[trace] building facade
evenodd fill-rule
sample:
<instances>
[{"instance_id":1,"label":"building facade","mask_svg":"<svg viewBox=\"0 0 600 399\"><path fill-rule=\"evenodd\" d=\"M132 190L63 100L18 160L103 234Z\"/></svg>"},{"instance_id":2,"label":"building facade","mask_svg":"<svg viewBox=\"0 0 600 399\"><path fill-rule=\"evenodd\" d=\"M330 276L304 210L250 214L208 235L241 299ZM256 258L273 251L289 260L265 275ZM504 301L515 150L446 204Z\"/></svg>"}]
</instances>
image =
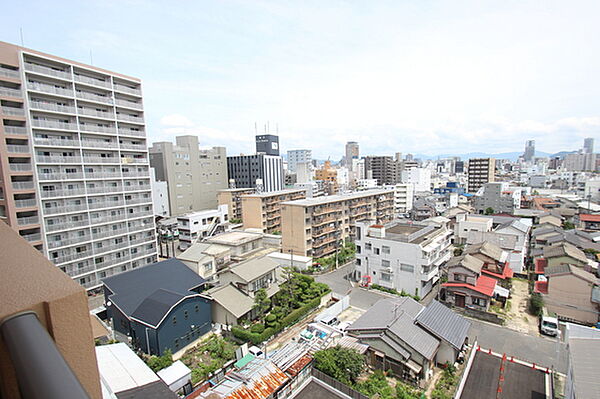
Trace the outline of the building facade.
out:
<instances>
[{"instance_id":1,"label":"building facade","mask_svg":"<svg viewBox=\"0 0 600 399\"><path fill-rule=\"evenodd\" d=\"M392 185L398 183L400 177L398 164L392 156L367 156L365 159L365 172L368 178L376 179L379 186L388 185Z\"/></svg>"},{"instance_id":2,"label":"building facade","mask_svg":"<svg viewBox=\"0 0 600 399\"><path fill-rule=\"evenodd\" d=\"M216 232L218 227L228 221L228 211L226 205L219 205L217 209L200 211L182 215L177 218L178 229L179 233L179 246L181 250L185 250L198 240L212 235Z\"/></svg>"},{"instance_id":3,"label":"building facade","mask_svg":"<svg viewBox=\"0 0 600 399\"><path fill-rule=\"evenodd\" d=\"M414 188L413 192L427 192L431 191L431 171L426 168L413 168L406 170L401 171L401 182L407 184L411 184Z\"/></svg>"},{"instance_id":4,"label":"building facade","mask_svg":"<svg viewBox=\"0 0 600 399\"><path fill-rule=\"evenodd\" d=\"M534 159L535 155L535 140L527 140L526 143L523 158L525 162L530 162Z\"/></svg>"},{"instance_id":5,"label":"building facade","mask_svg":"<svg viewBox=\"0 0 600 399\"><path fill-rule=\"evenodd\" d=\"M352 168L353 164L353 160L358 160L360 155L359 152L359 146L358 142L352 141L350 141L346 143L345 150L345 159L346 165Z\"/></svg>"},{"instance_id":6,"label":"building facade","mask_svg":"<svg viewBox=\"0 0 600 399\"><path fill-rule=\"evenodd\" d=\"M253 228L260 229L261 231L269 234L281 232L281 202L297 200L306 198L306 191L302 189L288 189L284 190L265 193L260 193L245 195L241 196L242 206L242 217L244 229Z\"/></svg>"},{"instance_id":7,"label":"building facade","mask_svg":"<svg viewBox=\"0 0 600 399\"><path fill-rule=\"evenodd\" d=\"M495 178L495 158L475 158L468 161L468 193L475 193L486 183L493 182Z\"/></svg>"},{"instance_id":8,"label":"building facade","mask_svg":"<svg viewBox=\"0 0 600 399\"><path fill-rule=\"evenodd\" d=\"M152 168L150 168L152 194L153 204L155 216L168 217L170 216L169 195L168 189L168 185L166 181L157 181L155 175L155 170Z\"/></svg>"},{"instance_id":9,"label":"building facade","mask_svg":"<svg viewBox=\"0 0 600 399\"><path fill-rule=\"evenodd\" d=\"M354 237L354 227L357 222L368 220L378 223L388 223L393 219L394 211L394 193L390 190L368 190L362 192L340 195L334 195L309 199L285 202L281 203L282 227L282 252L318 258L334 254L344 240Z\"/></svg>"},{"instance_id":10,"label":"building facade","mask_svg":"<svg viewBox=\"0 0 600 399\"><path fill-rule=\"evenodd\" d=\"M279 141L279 137L276 135L266 134L264 135L256 135L255 139L256 141L256 154L264 154L274 156L280 156Z\"/></svg>"},{"instance_id":11,"label":"building facade","mask_svg":"<svg viewBox=\"0 0 600 399\"><path fill-rule=\"evenodd\" d=\"M241 221L243 213L242 210L242 195L255 194L255 189L249 188L233 188L229 189L220 190L217 194L217 200L219 205L228 205L228 211L229 219L236 221Z\"/></svg>"},{"instance_id":12,"label":"building facade","mask_svg":"<svg viewBox=\"0 0 600 399\"><path fill-rule=\"evenodd\" d=\"M227 165L229 180L234 180L237 187L257 188L257 179L261 190L266 192L282 190L284 182L283 165L282 157L262 154L248 155L231 156L227 157Z\"/></svg>"},{"instance_id":13,"label":"building facade","mask_svg":"<svg viewBox=\"0 0 600 399\"><path fill-rule=\"evenodd\" d=\"M414 191L414 186L410 184L399 183L393 186L394 192L394 197L395 215L406 215L413 209Z\"/></svg>"},{"instance_id":14,"label":"building facade","mask_svg":"<svg viewBox=\"0 0 600 399\"><path fill-rule=\"evenodd\" d=\"M303 149L299 150L291 150L287 151L287 155L288 171L291 173L296 173L298 163L304 163L309 164L312 160L312 150Z\"/></svg>"},{"instance_id":15,"label":"building facade","mask_svg":"<svg viewBox=\"0 0 600 399\"><path fill-rule=\"evenodd\" d=\"M0 42L0 100L2 105L0 131L4 138L0 144L0 214L10 226L61 269L87 289L100 288L102 278L156 261L155 229L141 85L138 79L5 43Z\"/></svg>"}]
</instances>

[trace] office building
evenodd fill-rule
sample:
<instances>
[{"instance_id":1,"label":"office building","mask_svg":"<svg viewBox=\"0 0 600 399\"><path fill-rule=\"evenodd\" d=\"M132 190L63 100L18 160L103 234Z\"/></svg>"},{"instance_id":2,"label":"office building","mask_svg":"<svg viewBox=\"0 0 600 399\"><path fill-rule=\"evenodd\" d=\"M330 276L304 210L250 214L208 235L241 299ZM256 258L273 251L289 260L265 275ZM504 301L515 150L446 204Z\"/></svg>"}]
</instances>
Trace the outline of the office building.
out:
<instances>
[{"instance_id":1,"label":"office building","mask_svg":"<svg viewBox=\"0 0 600 399\"><path fill-rule=\"evenodd\" d=\"M255 189L249 188L231 188L229 189L220 190L217 194L217 200L219 205L227 205L229 218L232 223L237 222L241 223L242 219L242 195L255 194Z\"/></svg>"},{"instance_id":2,"label":"office building","mask_svg":"<svg viewBox=\"0 0 600 399\"><path fill-rule=\"evenodd\" d=\"M214 208L218 205L216 199L218 190L227 188L228 182L227 175L226 152L225 147L213 147L209 149L200 149L197 136L177 136L175 144L168 142L155 142L150 149L150 164L156 171L156 177L158 181L164 181L168 183L170 209L171 215L175 216L190 212Z\"/></svg>"},{"instance_id":3,"label":"office building","mask_svg":"<svg viewBox=\"0 0 600 399\"><path fill-rule=\"evenodd\" d=\"M475 158L468 161L468 193L475 193L486 183L493 182L495 178L495 158Z\"/></svg>"},{"instance_id":4,"label":"office building","mask_svg":"<svg viewBox=\"0 0 600 399\"><path fill-rule=\"evenodd\" d=\"M494 213L504 213L513 214L515 209L519 209L522 195L522 191L519 187L510 188L507 182L497 182L493 183L486 183L483 186L474 197L474 207L477 213L482 214L490 207Z\"/></svg>"},{"instance_id":5,"label":"office building","mask_svg":"<svg viewBox=\"0 0 600 399\"><path fill-rule=\"evenodd\" d=\"M267 192L282 190L284 181L282 157L262 154L248 155L231 156L227 157L228 171L229 180L234 180L236 187L256 188L260 191Z\"/></svg>"},{"instance_id":6,"label":"office building","mask_svg":"<svg viewBox=\"0 0 600 399\"><path fill-rule=\"evenodd\" d=\"M365 159L365 171L367 178L376 179L379 186L388 185L393 185L399 182L400 177L398 163L390 156L367 156Z\"/></svg>"},{"instance_id":7,"label":"office building","mask_svg":"<svg viewBox=\"0 0 600 399\"><path fill-rule=\"evenodd\" d=\"M263 232L269 234L281 232L281 202L290 201L307 198L305 189L287 189L279 191L244 195L241 197L242 205L242 217L244 229L252 228L259 229Z\"/></svg>"},{"instance_id":8,"label":"office building","mask_svg":"<svg viewBox=\"0 0 600 399\"><path fill-rule=\"evenodd\" d=\"M587 154L591 154L594 153L594 138L585 138L584 141L583 152Z\"/></svg>"},{"instance_id":9,"label":"office building","mask_svg":"<svg viewBox=\"0 0 600 399\"><path fill-rule=\"evenodd\" d=\"M344 240L354 237L354 227L357 222L368 220L377 223L387 223L393 219L394 211L394 193L390 190L369 190L361 192L341 195L333 195L316 198L285 202L281 203L282 231L282 239L283 253L291 253L298 255L318 258L334 254Z\"/></svg>"},{"instance_id":10,"label":"office building","mask_svg":"<svg viewBox=\"0 0 600 399\"><path fill-rule=\"evenodd\" d=\"M350 141L346 143L345 150L345 162L348 167L352 167L353 165L353 160L358 159L359 159L359 144L354 141Z\"/></svg>"},{"instance_id":11,"label":"office building","mask_svg":"<svg viewBox=\"0 0 600 399\"><path fill-rule=\"evenodd\" d=\"M441 266L452 257L450 252L452 231L444 225L424 225L393 222L385 225L372 225L368 223L358 223L356 227L357 237L355 241L357 249L355 272L358 279L367 278L373 283L413 295L425 296L429 293L439 278Z\"/></svg>"},{"instance_id":12,"label":"office building","mask_svg":"<svg viewBox=\"0 0 600 399\"><path fill-rule=\"evenodd\" d=\"M535 155L535 141L533 140L528 140L527 142L526 140L525 152L524 150L523 158L525 162L530 162L534 159Z\"/></svg>"},{"instance_id":13,"label":"office building","mask_svg":"<svg viewBox=\"0 0 600 399\"><path fill-rule=\"evenodd\" d=\"M405 184L409 184L413 186L415 192L427 192L431 191L431 170L424 168L410 168L412 169L403 170L401 173L401 182Z\"/></svg>"},{"instance_id":14,"label":"office building","mask_svg":"<svg viewBox=\"0 0 600 399\"><path fill-rule=\"evenodd\" d=\"M264 154L274 156L280 156L279 147L279 137L276 135L266 134L264 135L256 135L255 139L256 141L256 154Z\"/></svg>"},{"instance_id":15,"label":"office building","mask_svg":"<svg viewBox=\"0 0 600 399\"><path fill-rule=\"evenodd\" d=\"M5 43L0 43L0 95L2 114L0 153L1 172L0 183L0 212L8 224L59 267L87 289L99 288L102 278L156 261L155 228L140 80L120 74Z\"/></svg>"},{"instance_id":16,"label":"office building","mask_svg":"<svg viewBox=\"0 0 600 399\"><path fill-rule=\"evenodd\" d=\"M297 165L300 163L304 163L309 164L312 160L312 151L304 149L305 150L289 150L287 153L288 172L293 173L297 173Z\"/></svg>"},{"instance_id":17,"label":"office building","mask_svg":"<svg viewBox=\"0 0 600 399\"><path fill-rule=\"evenodd\" d=\"M177 222L179 235L179 249L184 250L197 241L211 236L217 231L218 227L228 221L228 214L227 205L220 205L215 209L205 210L182 215L177 218Z\"/></svg>"},{"instance_id":18,"label":"office building","mask_svg":"<svg viewBox=\"0 0 600 399\"><path fill-rule=\"evenodd\" d=\"M315 180L320 181L323 183L324 190L327 194L332 195L337 193L339 188L337 178L338 169L333 168L330 161L325 161L322 167L315 171Z\"/></svg>"},{"instance_id":19,"label":"office building","mask_svg":"<svg viewBox=\"0 0 600 399\"><path fill-rule=\"evenodd\" d=\"M562 163L562 166L566 171L575 172L587 171L592 172L597 170L597 164L598 154L590 153L581 153L566 154L564 159Z\"/></svg>"}]
</instances>

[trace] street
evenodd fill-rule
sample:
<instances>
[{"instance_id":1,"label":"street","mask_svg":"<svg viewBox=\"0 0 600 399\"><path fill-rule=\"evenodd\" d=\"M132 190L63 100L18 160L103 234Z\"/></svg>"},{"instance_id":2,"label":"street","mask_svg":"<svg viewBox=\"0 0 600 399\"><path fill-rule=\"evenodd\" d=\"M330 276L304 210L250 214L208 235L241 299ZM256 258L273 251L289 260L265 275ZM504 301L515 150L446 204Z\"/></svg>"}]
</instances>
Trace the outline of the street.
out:
<instances>
[{"instance_id":1,"label":"street","mask_svg":"<svg viewBox=\"0 0 600 399\"><path fill-rule=\"evenodd\" d=\"M479 345L486 349L491 349L495 352L506 354L522 360L548 367L554 366L558 372L567 373L567 355L565 346L562 342L557 346L556 339L541 336L525 334L500 326L474 319L469 319L472 325L469 335L469 342L473 343L476 339ZM340 295L350 295L350 305L363 310L367 310L379 300L393 296L382 292L368 291L359 287L357 283L353 283L347 277L353 270L354 263L351 262L328 274L314 277L316 281L329 285L332 291ZM435 290L420 302L426 305L431 302L435 296Z\"/></svg>"}]
</instances>

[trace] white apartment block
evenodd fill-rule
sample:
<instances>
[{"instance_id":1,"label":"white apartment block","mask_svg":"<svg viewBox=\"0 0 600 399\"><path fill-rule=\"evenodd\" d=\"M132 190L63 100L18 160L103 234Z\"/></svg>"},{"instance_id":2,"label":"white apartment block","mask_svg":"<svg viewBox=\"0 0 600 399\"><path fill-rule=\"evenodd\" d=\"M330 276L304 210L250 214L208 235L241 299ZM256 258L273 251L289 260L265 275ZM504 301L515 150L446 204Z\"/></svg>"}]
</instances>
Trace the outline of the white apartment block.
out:
<instances>
[{"instance_id":1,"label":"white apartment block","mask_svg":"<svg viewBox=\"0 0 600 399\"><path fill-rule=\"evenodd\" d=\"M426 168L412 168L407 170L403 170L401 176L401 182L407 184L412 184L414 188L414 192L426 192L431 191L431 170Z\"/></svg>"},{"instance_id":2,"label":"white apartment block","mask_svg":"<svg viewBox=\"0 0 600 399\"><path fill-rule=\"evenodd\" d=\"M378 179L359 179L357 180L356 181L356 189L359 190L364 190L373 189L378 187L377 180Z\"/></svg>"},{"instance_id":3,"label":"white apartment block","mask_svg":"<svg viewBox=\"0 0 600 399\"><path fill-rule=\"evenodd\" d=\"M355 271L357 279L370 277L371 283L422 297L428 294L439 278L439 268L451 258L451 240L452 232L444 225L424 225L393 222L385 225L374 225L367 223L356 223L356 242L357 250Z\"/></svg>"},{"instance_id":4,"label":"white apartment block","mask_svg":"<svg viewBox=\"0 0 600 399\"><path fill-rule=\"evenodd\" d=\"M300 149L302 150L291 150L287 151L287 159L288 171L291 173L296 173L298 163L310 163L312 160L312 150Z\"/></svg>"},{"instance_id":5,"label":"white apartment block","mask_svg":"<svg viewBox=\"0 0 600 399\"><path fill-rule=\"evenodd\" d=\"M87 289L99 288L103 278L157 261L157 253L141 85L138 79L9 44L0 42L0 98L1 102L0 187L0 215L5 217L8 224L72 278Z\"/></svg>"},{"instance_id":6,"label":"white apartment block","mask_svg":"<svg viewBox=\"0 0 600 399\"><path fill-rule=\"evenodd\" d=\"M150 168L152 196L153 204L154 211L156 216L166 217L170 216L169 200L168 183L165 181L157 181L155 175L155 170L152 168Z\"/></svg>"},{"instance_id":7,"label":"white apartment block","mask_svg":"<svg viewBox=\"0 0 600 399\"><path fill-rule=\"evenodd\" d=\"M463 213L456 215L456 221L454 235L454 240L455 244L465 244L470 231L483 232L488 232L492 231L493 223L493 217L475 215Z\"/></svg>"},{"instance_id":8,"label":"white apartment block","mask_svg":"<svg viewBox=\"0 0 600 399\"><path fill-rule=\"evenodd\" d=\"M411 184L400 183L393 186L394 188L394 199L395 211L396 215L402 215L406 214L411 211L413 207L414 193L414 186Z\"/></svg>"},{"instance_id":9,"label":"white apartment block","mask_svg":"<svg viewBox=\"0 0 600 399\"><path fill-rule=\"evenodd\" d=\"M183 215L178 217L177 220L179 235L179 249L185 250L198 240L211 236L216 230L218 226L228 222L228 207L225 203L214 209L204 210Z\"/></svg>"}]
</instances>

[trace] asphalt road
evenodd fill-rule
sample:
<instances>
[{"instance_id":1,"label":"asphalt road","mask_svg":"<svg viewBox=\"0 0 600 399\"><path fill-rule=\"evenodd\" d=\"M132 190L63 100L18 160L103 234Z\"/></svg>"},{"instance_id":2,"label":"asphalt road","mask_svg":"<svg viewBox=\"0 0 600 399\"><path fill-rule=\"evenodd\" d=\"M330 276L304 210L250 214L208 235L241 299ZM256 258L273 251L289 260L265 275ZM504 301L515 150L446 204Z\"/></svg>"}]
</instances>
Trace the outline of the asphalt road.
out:
<instances>
[{"instance_id":1,"label":"asphalt road","mask_svg":"<svg viewBox=\"0 0 600 399\"><path fill-rule=\"evenodd\" d=\"M480 346L498 353L505 353L510 356L546 367L554 367L558 372L567 373L567 355L564 343L557 344L555 339L524 334L510 329L474 319L470 319L472 325L469 335L469 342L473 343L476 339ZM378 301L391 296L384 293L362 289L346 277L353 271L354 263L348 263L335 271L314 278L319 282L329 285L334 292L341 295L350 295L350 305L366 311ZM433 299L435 293L424 299L426 305Z\"/></svg>"}]
</instances>

